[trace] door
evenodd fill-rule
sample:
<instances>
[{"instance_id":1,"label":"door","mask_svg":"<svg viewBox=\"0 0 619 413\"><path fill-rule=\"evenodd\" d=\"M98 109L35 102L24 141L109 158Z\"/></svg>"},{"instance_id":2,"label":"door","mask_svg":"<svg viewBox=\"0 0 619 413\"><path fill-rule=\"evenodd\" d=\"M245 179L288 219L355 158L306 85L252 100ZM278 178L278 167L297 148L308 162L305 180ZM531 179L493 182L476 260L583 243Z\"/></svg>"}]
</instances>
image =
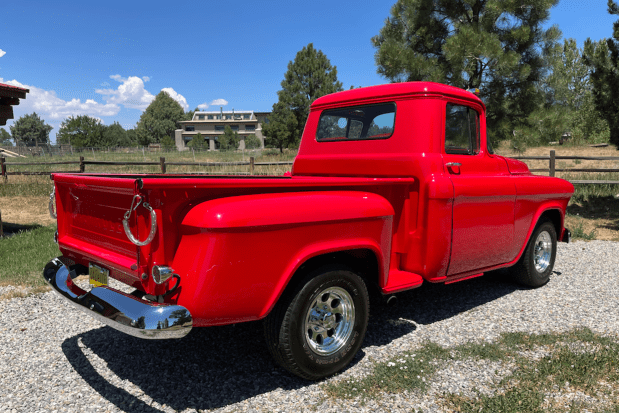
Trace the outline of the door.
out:
<instances>
[{"instance_id":1,"label":"door","mask_svg":"<svg viewBox=\"0 0 619 413\"><path fill-rule=\"evenodd\" d=\"M486 149L486 138L482 136L483 118L480 114L482 107L476 108L458 103L447 103L445 121L445 138L443 148L443 155L445 172L450 178L454 187L452 238L452 252L447 276L478 270L508 261L513 241L514 231L514 214L516 191L505 162L492 156Z\"/></svg>"}]
</instances>

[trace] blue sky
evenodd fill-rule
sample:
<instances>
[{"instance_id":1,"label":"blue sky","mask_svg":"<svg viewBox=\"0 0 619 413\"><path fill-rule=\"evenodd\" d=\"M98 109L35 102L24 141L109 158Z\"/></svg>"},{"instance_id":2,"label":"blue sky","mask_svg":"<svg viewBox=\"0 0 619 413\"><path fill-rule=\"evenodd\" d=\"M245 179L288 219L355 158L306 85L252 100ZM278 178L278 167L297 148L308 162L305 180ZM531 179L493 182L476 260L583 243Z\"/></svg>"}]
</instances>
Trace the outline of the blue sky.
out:
<instances>
[{"instance_id":1,"label":"blue sky","mask_svg":"<svg viewBox=\"0 0 619 413\"><path fill-rule=\"evenodd\" d=\"M311 42L326 54L338 71L338 78L346 88L387 83L376 71L370 39L379 32L395 0L323 1L306 2L284 1L245 1L227 2L204 0L199 2L117 1L94 2L80 1L50 2L21 0L4 6L0 23L0 82L26 86L31 91L26 100L14 108L16 117L35 111L55 129L51 132L52 142L61 123L67 116L85 114L99 118L107 125L117 121L126 128L134 127L144 109L157 93L165 89L187 110L199 107L217 111L222 104L224 109L269 111L277 100L277 92L288 64L300 49ZM588 36L596 40L612 36L612 25L616 18L607 14L607 0L561 0L552 11L548 25L557 24L566 38L576 38L580 47Z\"/></svg>"}]
</instances>

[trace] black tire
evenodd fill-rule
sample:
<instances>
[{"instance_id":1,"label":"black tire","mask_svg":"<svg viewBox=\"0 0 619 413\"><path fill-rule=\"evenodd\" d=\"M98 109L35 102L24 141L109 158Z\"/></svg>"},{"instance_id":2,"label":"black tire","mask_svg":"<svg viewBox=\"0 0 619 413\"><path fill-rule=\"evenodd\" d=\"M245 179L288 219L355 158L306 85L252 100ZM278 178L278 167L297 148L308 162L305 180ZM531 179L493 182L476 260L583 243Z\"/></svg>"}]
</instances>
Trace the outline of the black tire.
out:
<instances>
[{"instance_id":1,"label":"black tire","mask_svg":"<svg viewBox=\"0 0 619 413\"><path fill-rule=\"evenodd\" d=\"M264 321L264 331L268 348L277 363L295 375L310 380L318 380L336 373L350 363L362 344L367 328L369 313L369 297L365 283L359 276L343 266L329 265L318 269L310 273L294 286L286 291Z\"/></svg>"},{"instance_id":2,"label":"black tire","mask_svg":"<svg viewBox=\"0 0 619 413\"><path fill-rule=\"evenodd\" d=\"M555 228L552 222L545 220L538 223L529 240L526 248L520 260L513 267L509 269L511 275L515 281L523 285L534 288L541 287L547 283L553 270L556 256L557 244L557 236Z\"/></svg>"}]
</instances>

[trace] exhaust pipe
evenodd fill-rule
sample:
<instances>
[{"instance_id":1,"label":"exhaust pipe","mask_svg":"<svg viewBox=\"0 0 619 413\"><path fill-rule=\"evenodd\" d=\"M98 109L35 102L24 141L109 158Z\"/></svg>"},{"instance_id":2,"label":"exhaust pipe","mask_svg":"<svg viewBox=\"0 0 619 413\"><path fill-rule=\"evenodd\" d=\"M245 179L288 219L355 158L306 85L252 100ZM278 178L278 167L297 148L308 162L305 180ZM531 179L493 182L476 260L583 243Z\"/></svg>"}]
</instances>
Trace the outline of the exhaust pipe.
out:
<instances>
[{"instance_id":1,"label":"exhaust pipe","mask_svg":"<svg viewBox=\"0 0 619 413\"><path fill-rule=\"evenodd\" d=\"M386 300L386 305L389 307L394 307L397 303L397 297L394 295L390 295Z\"/></svg>"}]
</instances>

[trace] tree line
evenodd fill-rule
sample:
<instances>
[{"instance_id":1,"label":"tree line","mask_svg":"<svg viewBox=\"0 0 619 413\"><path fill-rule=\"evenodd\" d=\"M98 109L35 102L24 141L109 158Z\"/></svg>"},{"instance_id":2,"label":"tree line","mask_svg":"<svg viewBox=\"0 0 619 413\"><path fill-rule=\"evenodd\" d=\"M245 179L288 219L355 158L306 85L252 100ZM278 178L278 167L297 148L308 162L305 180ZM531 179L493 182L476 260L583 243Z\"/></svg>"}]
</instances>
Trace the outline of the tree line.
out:
<instances>
[{"instance_id":1,"label":"tree line","mask_svg":"<svg viewBox=\"0 0 619 413\"><path fill-rule=\"evenodd\" d=\"M543 28L558 0L491 1L487 0L397 0L383 26L371 40L376 50L374 57L378 73L391 82L416 81L434 81L467 89L480 88L480 96L487 106L488 137L494 144L508 139L516 149L544 144L567 137L579 142L610 142L619 146L619 21L614 23L613 38L594 41L589 38L581 49L573 38L560 42L561 32L557 26ZM283 149L298 147L311 103L321 96L343 90L342 83L337 80L337 69L324 54L310 43L298 52L294 60L290 61L268 121L262 125L266 146ZM105 127L99 120L84 115L68 118L61 124L56 141L77 146L116 146L145 145L156 142L173 147L172 134L179 120L191 119L194 111L185 112L177 102L162 91L142 114L135 129L125 130L117 123ZM49 142L49 127L35 113L21 118L10 128L13 140L28 145ZM234 148L239 135L227 129L220 144ZM619 16L619 6L615 0L608 0L608 13ZM10 140L11 136L0 128L0 143ZM194 139L189 146L204 146L204 139Z\"/></svg>"},{"instance_id":2,"label":"tree line","mask_svg":"<svg viewBox=\"0 0 619 413\"><path fill-rule=\"evenodd\" d=\"M392 82L417 81L433 81L468 89L479 89L481 98L487 106L488 139L495 144L508 139L516 149L545 144L565 138L580 142L611 142L619 147L619 21L614 24L613 38L596 41L588 39L581 50L573 38L560 42L561 32L557 26L543 28L558 0L491 1L487 0L397 0L383 28L371 40L376 50L375 61L378 73ZM309 44L289 64L268 124L262 127L267 146L282 148L298 146L311 102L320 96L342 90L342 85L337 80L337 70L322 53ZM619 5L613 0L608 0L608 13L619 16Z\"/></svg>"}]
</instances>

